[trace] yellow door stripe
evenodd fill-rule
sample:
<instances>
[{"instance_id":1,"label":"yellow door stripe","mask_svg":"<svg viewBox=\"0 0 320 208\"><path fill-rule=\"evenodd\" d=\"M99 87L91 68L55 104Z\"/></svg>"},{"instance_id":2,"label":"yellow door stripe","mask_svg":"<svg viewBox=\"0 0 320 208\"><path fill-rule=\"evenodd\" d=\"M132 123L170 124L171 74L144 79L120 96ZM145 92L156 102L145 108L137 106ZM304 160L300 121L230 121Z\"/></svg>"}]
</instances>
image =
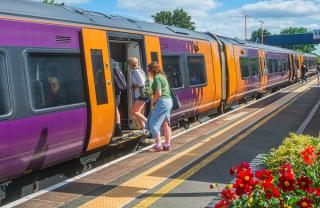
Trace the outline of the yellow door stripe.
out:
<instances>
[{"instance_id":1,"label":"yellow door stripe","mask_svg":"<svg viewBox=\"0 0 320 208\"><path fill-rule=\"evenodd\" d=\"M262 116L273 110L277 105L281 105L281 102L277 102L259 110L245 118L231 125L225 129L219 132L207 139L156 166L136 177L115 188L99 197L83 205L82 208L93 207L119 207L124 205L143 193L160 183L190 163L228 139L247 126L250 125ZM143 201L144 204L146 200L155 199L155 200L150 201L146 204L151 204L170 190L174 186L165 189L168 190L158 196L154 195ZM186 179L177 179L173 182L178 185ZM219 136L224 133L228 134L227 137ZM226 132L233 127L234 131ZM289 96L287 100L296 95L292 95L291 97ZM260 111L263 115L257 115ZM224 150L227 147L223 147ZM203 165L205 162L201 162ZM246 122L242 121L249 120ZM190 174L189 170L188 174Z\"/></svg>"}]
</instances>

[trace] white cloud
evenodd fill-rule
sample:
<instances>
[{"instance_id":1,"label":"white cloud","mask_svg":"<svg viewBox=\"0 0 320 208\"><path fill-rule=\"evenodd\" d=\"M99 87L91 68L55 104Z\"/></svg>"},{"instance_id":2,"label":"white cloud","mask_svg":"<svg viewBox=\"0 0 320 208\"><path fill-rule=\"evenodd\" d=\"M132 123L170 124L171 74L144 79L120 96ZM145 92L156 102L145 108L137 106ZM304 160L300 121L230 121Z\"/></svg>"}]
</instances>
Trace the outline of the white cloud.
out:
<instances>
[{"instance_id":1,"label":"white cloud","mask_svg":"<svg viewBox=\"0 0 320 208\"><path fill-rule=\"evenodd\" d=\"M196 24L197 30L204 31L210 31L217 34L232 37L237 37L243 39L245 38L244 21L244 17L243 13L251 15L247 18L248 38L250 38L252 31L261 27L259 20L265 21L264 28L273 33L279 34L282 29L290 27L305 27L309 30L320 29L320 25L315 23L315 21L320 20L320 15L318 15L318 11L320 11L320 4L310 1L295 0L291 1L279 0L272 0L270 1L263 1L252 4L247 4L238 9L233 9L219 13L213 14L206 18L197 18Z\"/></svg>"},{"instance_id":2,"label":"white cloud","mask_svg":"<svg viewBox=\"0 0 320 208\"><path fill-rule=\"evenodd\" d=\"M127 8L130 12L149 15L154 14L160 11L172 11L178 8L183 8L187 13L193 17L203 16L202 17L208 16L208 11L217 8L223 4L216 2L216 0L197 0L197 3L193 0L174 0L176 1L168 0L151 0L147 1L143 0L117 0L117 7L122 8Z\"/></svg>"}]
</instances>

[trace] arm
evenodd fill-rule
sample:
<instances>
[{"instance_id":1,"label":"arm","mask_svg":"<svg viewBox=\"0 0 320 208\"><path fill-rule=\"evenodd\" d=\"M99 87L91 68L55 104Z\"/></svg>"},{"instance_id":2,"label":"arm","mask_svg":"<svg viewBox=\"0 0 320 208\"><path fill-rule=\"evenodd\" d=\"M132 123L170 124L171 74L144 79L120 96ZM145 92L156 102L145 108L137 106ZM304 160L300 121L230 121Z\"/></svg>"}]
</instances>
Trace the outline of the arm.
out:
<instances>
[{"instance_id":1,"label":"arm","mask_svg":"<svg viewBox=\"0 0 320 208\"><path fill-rule=\"evenodd\" d=\"M161 97L162 93L162 89L157 89L153 98L153 102L155 102Z\"/></svg>"}]
</instances>

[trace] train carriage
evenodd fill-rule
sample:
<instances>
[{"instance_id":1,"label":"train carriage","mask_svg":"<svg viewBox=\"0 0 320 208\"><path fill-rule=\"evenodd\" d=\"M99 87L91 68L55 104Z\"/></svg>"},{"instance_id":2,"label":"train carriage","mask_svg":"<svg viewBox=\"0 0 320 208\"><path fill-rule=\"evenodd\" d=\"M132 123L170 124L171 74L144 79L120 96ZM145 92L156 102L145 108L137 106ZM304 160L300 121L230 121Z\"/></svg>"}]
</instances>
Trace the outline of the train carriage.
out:
<instances>
[{"instance_id":1,"label":"train carriage","mask_svg":"<svg viewBox=\"0 0 320 208\"><path fill-rule=\"evenodd\" d=\"M131 73L126 63L127 58L136 56L147 75L146 66L152 61L157 61L163 67L171 87L175 90L182 105L180 109L171 112L172 126L190 120L200 120L233 105L254 97L258 98L268 92L290 83L293 79L293 61L299 68L302 60L308 60L308 67L313 69L317 62L314 55L300 54L291 50L251 43L235 39L168 26L83 10L79 8L62 5L53 5L21 0L2 0L0 11L0 138L0 181L6 181L18 176L73 158L101 151L99 148L106 146L119 139L113 137L115 122L115 94L112 77L112 65L118 66L125 76L128 86L131 86ZM141 128L138 122L129 112L134 100L133 92L129 88L122 92L120 106L121 122L126 135L140 136L134 133ZM142 112L147 116L151 109L151 105L147 104ZM54 90L60 93L55 98L49 93Z\"/></svg>"}]
</instances>

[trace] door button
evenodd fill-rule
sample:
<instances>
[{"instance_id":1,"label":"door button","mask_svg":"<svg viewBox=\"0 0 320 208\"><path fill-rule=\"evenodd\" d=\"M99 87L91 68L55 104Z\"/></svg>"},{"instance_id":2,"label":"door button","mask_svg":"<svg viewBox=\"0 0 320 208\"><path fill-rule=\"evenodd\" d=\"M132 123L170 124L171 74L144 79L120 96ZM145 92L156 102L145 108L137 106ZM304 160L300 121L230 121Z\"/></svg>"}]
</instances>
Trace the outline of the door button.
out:
<instances>
[{"instance_id":1,"label":"door button","mask_svg":"<svg viewBox=\"0 0 320 208\"><path fill-rule=\"evenodd\" d=\"M110 85L111 84L110 80L107 81L108 85Z\"/></svg>"}]
</instances>

